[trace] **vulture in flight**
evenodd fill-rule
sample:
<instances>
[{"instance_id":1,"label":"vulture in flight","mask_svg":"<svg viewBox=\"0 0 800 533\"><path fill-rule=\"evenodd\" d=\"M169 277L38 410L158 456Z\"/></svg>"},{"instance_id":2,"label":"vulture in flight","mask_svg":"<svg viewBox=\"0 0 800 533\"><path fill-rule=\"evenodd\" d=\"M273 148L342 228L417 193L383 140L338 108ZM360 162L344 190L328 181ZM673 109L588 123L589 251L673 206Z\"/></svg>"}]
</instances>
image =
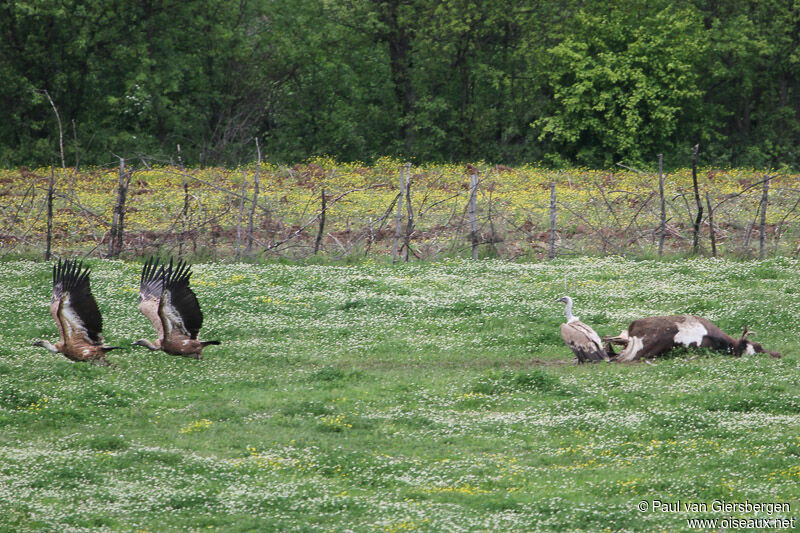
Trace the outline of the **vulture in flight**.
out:
<instances>
[{"instance_id":1,"label":"vulture in flight","mask_svg":"<svg viewBox=\"0 0 800 533\"><path fill-rule=\"evenodd\" d=\"M105 353L118 347L106 345L102 335L102 317L95 299L91 292L88 267L84 270L82 263L74 260L59 261L53 268L53 287L50 311L59 329L60 341L53 345L45 339L34 342L34 346L44 347L52 353L61 353L72 361L86 361L102 365L108 365Z\"/></svg>"},{"instance_id":2,"label":"vulture in flight","mask_svg":"<svg viewBox=\"0 0 800 533\"><path fill-rule=\"evenodd\" d=\"M202 349L208 345L219 345L220 341L199 341L197 337L203 322L203 317L198 300L188 284L191 276L190 266L180 260L174 267L171 259L169 265L159 264L156 259L151 258L143 267L140 284L139 301L139 309L152 323L158 336L154 343L144 339L136 341L133 345L142 346L154 351L161 350L169 354L198 359L202 359Z\"/></svg>"},{"instance_id":3,"label":"vulture in flight","mask_svg":"<svg viewBox=\"0 0 800 533\"><path fill-rule=\"evenodd\" d=\"M561 325L561 331L562 337L566 343L577 357L579 363L589 362L610 361L609 355L603 347L602 341L597 333L589 326L581 322L578 317L572 314L572 307L573 303L572 298L568 296L564 296L556 300L565 304L565 310L567 322Z\"/></svg>"}]
</instances>

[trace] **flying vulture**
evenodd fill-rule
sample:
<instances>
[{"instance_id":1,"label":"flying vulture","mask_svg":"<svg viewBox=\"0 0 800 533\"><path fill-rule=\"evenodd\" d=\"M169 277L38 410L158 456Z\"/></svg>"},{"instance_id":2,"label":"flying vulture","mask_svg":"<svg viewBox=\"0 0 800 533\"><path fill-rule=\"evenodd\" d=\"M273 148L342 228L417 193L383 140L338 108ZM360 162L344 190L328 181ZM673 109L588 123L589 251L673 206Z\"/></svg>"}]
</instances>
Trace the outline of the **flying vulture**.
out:
<instances>
[{"instance_id":1,"label":"flying vulture","mask_svg":"<svg viewBox=\"0 0 800 533\"><path fill-rule=\"evenodd\" d=\"M151 258L143 267L140 285L139 302L139 310L148 318L155 328L158 337L154 342L144 339L136 341L133 345L142 346L154 351L161 350L169 354L198 359L202 359L202 349L208 345L219 345L220 341L199 341L197 336L203 322L203 317L198 300L188 284L191 276L190 266L180 260L174 267L171 259L169 265L159 264L157 260Z\"/></svg>"},{"instance_id":2,"label":"flying vulture","mask_svg":"<svg viewBox=\"0 0 800 533\"><path fill-rule=\"evenodd\" d=\"M52 353L61 353L72 361L86 361L101 365L108 365L105 353L118 347L106 345L102 335L102 317L95 299L91 292L88 267L84 270L82 263L74 260L59 261L53 268L53 287L50 311L59 329L60 341L53 345L45 339L34 342L34 346L44 347Z\"/></svg>"},{"instance_id":3,"label":"flying vulture","mask_svg":"<svg viewBox=\"0 0 800 533\"><path fill-rule=\"evenodd\" d=\"M589 362L610 361L609 355L604 348L601 340L598 334L589 326L580 321L579 317L572 315L572 307L573 303L572 298L568 296L564 296L556 300L565 304L565 310L567 322L561 325L561 333L565 342L577 357L579 363Z\"/></svg>"}]
</instances>

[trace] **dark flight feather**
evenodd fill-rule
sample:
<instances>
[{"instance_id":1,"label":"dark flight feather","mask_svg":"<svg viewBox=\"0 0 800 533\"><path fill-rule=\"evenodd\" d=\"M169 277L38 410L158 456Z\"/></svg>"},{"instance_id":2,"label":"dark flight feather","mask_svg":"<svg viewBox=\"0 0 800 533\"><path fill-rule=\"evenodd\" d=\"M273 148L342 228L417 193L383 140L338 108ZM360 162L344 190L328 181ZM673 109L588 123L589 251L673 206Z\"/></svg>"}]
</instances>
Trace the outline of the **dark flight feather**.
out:
<instances>
[{"instance_id":1,"label":"dark flight feather","mask_svg":"<svg viewBox=\"0 0 800 533\"><path fill-rule=\"evenodd\" d=\"M164 292L169 294L169 304L181 318L184 326L191 339L196 339L203 322L203 315L198 300L189 285L191 275L190 266L182 261L178 262L174 269L170 260L170 265L165 269L163 285Z\"/></svg>"},{"instance_id":2,"label":"dark flight feather","mask_svg":"<svg viewBox=\"0 0 800 533\"><path fill-rule=\"evenodd\" d=\"M71 310L80 320L91 340L98 343L102 343L102 317L95 299L91 291L89 277L89 267L84 269L82 263L75 260L60 261L54 266L53 275L53 297L62 301L65 312Z\"/></svg>"},{"instance_id":3,"label":"dark flight feather","mask_svg":"<svg viewBox=\"0 0 800 533\"><path fill-rule=\"evenodd\" d=\"M142 270L139 295L142 299L155 297L160 298L163 290L164 276L164 270L165 268L163 264L159 264L157 259L151 257L145 264Z\"/></svg>"}]
</instances>

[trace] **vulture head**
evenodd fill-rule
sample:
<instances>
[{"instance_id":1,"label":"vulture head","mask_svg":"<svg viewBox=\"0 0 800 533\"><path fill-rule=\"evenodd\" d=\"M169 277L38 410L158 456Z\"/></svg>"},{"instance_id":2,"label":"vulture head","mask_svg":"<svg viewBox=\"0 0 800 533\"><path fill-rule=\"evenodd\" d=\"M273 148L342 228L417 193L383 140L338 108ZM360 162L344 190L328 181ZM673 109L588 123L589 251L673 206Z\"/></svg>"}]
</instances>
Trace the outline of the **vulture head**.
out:
<instances>
[{"instance_id":1,"label":"vulture head","mask_svg":"<svg viewBox=\"0 0 800 533\"><path fill-rule=\"evenodd\" d=\"M146 339L141 339L132 343L132 346L141 346L147 348L152 351L156 351L160 350L160 343L157 345L153 343Z\"/></svg>"},{"instance_id":2,"label":"vulture head","mask_svg":"<svg viewBox=\"0 0 800 533\"><path fill-rule=\"evenodd\" d=\"M54 353L58 353L58 348L52 345L49 341L43 340L38 340L34 342L33 341L32 346L41 347L42 347L48 350L49 352Z\"/></svg>"},{"instance_id":3,"label":"vulture head","mask_svg":"<svg viewBox=\"0 0 800 533\"><path fill-rule=\"evenodd\" d=\"M566 318L568 323L578 320L578 317L574 317L572 313L572 309L573 301L571 297L567 296L563 296L556 301L565 304L565 310Z\"/></svg>"}]
</instances>

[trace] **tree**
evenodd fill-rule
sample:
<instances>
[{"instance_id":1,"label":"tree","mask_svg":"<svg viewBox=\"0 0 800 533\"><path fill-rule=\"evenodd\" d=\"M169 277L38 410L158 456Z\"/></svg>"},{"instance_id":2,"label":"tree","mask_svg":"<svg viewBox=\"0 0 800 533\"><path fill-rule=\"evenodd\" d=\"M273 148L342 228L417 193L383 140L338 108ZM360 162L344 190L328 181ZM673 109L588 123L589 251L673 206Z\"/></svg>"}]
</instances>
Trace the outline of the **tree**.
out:
<instances>
[{"instance_id":1,"label":"tree","mask_svg":"<svg viewBox=\"0 0 800 533\"><path fill-rule=\"evenodd\" d=\"M610 165L619 160L639 161L688 141L684 136L693 132L691 127L680 127L697 123L702 102L697 65L708 46L699 16L692 9L669 6L649 14L622 4L602 15L584 9L575 16L573 31L559 44L551 48L549 88L552 92L553 109L550 115L534 122L532 126L540 131L539 139L552 138L559 151L549 157L552 161L571 160L590 165Z\"/></svg>"}]
</instances>

